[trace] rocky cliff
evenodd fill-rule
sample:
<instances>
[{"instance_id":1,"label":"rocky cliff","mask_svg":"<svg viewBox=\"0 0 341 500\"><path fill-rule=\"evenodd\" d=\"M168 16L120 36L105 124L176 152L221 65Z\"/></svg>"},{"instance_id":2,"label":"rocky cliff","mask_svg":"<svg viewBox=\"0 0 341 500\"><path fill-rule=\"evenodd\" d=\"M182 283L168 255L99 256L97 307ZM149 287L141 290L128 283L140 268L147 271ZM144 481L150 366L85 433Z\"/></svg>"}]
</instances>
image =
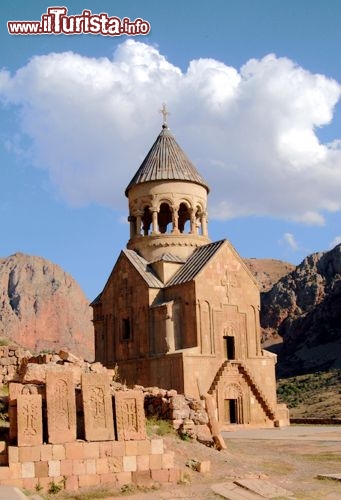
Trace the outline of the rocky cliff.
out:
<instances>
[{"instance_id":1,"label":"rocky cliff","mask_svg":"<svg viewBox=\"0 0 341 500\"><path fill-rule=\"evenodd\" d=\"M341 244L328 252L321 252L310 255L293 271L278 281L270 291L262 294L261 322L264 332L264 340L276 338L277 332L283 340L283 344L277 351L279 356L278 365L280 375L296 374L341 367Z\"/></svg>"},{"instance_id":2,"label":"rocky cliff","mask_svg":"<svg viewBox=\"0 0 341 500\"><path fill-rule=\"evenodd\" d=\"M72 277L63 271L60 267L45 259L17 253L7 258L0 259L0 338L8 338L33 351L51 350L58 351L64 348L88 360L92 360L94 356L94 342L93 327L91 322L92 314L86 298L79 286Z\"/></svg>"},{"instance_id":3,"label":"rocky cliff","mask_svg":"<svg viewBox=\"0 0 341 500\"><path fill-rule=\"evenodd\" d=\"M273 259L245 258L244 262L247 266L258 282L259 286L261 292L265 292L271 289L274 284L278 282L281 278L291 272L295 269L294 265L284 261Z\"/></svg>"}]
</instances>

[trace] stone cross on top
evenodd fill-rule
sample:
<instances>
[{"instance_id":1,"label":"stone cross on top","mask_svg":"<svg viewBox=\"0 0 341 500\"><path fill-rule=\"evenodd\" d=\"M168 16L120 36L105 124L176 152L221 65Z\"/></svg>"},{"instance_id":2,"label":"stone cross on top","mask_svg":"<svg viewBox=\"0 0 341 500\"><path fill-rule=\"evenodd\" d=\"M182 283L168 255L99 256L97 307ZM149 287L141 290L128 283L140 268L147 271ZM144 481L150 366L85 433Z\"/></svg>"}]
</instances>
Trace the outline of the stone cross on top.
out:
<instances>
[{"instance_id":1,"label":"stone cross on top","mask_svg":"<svg viewBox=\"0 0 341 500\"><path fill-rule=\"evenodd\" d=\"M163 115L163 126L167 127L167 116L170 115L170 114L167 109L167 107L165 103L163 103L162 108L162 109L158 111Z\"/></svg>"}]
</instances>

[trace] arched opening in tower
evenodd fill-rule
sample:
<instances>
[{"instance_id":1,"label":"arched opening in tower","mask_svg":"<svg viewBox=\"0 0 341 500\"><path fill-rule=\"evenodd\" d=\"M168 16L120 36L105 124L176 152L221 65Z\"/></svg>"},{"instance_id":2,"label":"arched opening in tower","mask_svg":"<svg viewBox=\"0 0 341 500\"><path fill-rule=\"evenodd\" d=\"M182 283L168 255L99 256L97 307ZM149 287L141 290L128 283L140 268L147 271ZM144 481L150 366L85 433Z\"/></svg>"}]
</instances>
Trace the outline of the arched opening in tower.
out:
<instances>
[{"instance_id":1,"label":"arched opening in tower","mask_svg":"<svg viewBox=\"0 0 341 500\"><path fill-rule=\"evenodd\" d=\"M189 208L185 203L181 203L179 208L178 215L178 228L180 233L190 233L190 213Z\"/></svg>"},{"instance_id":2,"label":"arched opening in tower","mask_svg":"<svg viewBox=\"0 0 341 500\"><path fill-rule=\"evenodd\" d=\"M149 233L150 234L151 229L152 215L150 211L148 206L146 206L143 211L142 222L143 233L146 237Z\"/></svg>"},{"instance_id":3,"label":"arched opening in tower","mask_svg":"<svg viewBox=\"0 0 341 500\"><path fill-rule=\"evenodd\" d=\"M166 204L165 202L160 205L160 209L158 215L158 222L159 230L161 234L170 233L172 228L171 229L172 217L172 212L170 207L167 202Z\"/></svg>"},{"instance_id":4,"label":"arched opening in tower","mask_svg":"<svg viewBox=\"0 0 341 500\"><path fill-rule=\"evenodd\" d=\"M202 207L197 207L195 215L195 234L203 235L202 219L203 215L201 208Z\"/></svg>"}]
</instances>

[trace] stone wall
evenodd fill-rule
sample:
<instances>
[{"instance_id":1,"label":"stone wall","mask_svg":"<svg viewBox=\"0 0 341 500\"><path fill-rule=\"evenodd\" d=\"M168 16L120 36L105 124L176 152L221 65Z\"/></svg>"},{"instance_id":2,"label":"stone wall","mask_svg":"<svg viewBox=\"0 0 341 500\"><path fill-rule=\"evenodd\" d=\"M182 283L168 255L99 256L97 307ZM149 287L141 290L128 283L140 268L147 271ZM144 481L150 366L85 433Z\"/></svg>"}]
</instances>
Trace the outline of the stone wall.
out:
<instances>
[{"instance_id":1,"label":"stone wall","mask_svg":"<svg viewBox=\"0 0 341 500\"><path fill-rule=\"evenodd\" d=\"M174 453L165 451L163 439L149 439L146 435L144 404L144 393L141 388L131 390L113 381L115 370L108 370L98 363L87 363L64 351L57 355L44 355L30 358L28 353L14 352L8 347L8 359L17 359L10 366L17 367L9 385L9 416L10 424L8 440L0 443L0 485L10 485L24 488L48 491L53 485L70 490L102 484L113 488L132 483L151 486L157 482L178 482L182 472L174 466ZM9 372L3 376L3 382L8 381Z\"/></svg>"},{"instance_id":2,"label":"stone wall","mask_svg":"<svg viewBox=\"0 0 341 500\"><path fill-rule=\"evenodd\" d=\"M111 391L126 389L124 385L116 381L118 377L117 371L105 368L100 362L92 363L84 361L65 351L61 351L57 354L46 353L34 356L27 350L13 346L0 346L0 386L13 381L24 384L37 384L37 392L45 387L47 371L63 372L67 369L72 372L73 381L76 388L80 386L82 373L107 373L111 381ZM181 435L185 435L211 446L213 442L209 426L209 420L203 401L199 401L193 397L180 394L175 390L166 390L156 387L133 386L135 390L141 391L144 395L144 407L146 417L154 417L171 421L172 425ZM78 437L85 438L80 432ZM76 400L79 406L79 396ZM11 403L8 408L11 412ZM78 408L78 413L82 410Z\"/></svg>"},{"instance_id":3,"label":"stone wall","mask_svg":"<svg viewBox=\"0 0 341 500\"><path fill-rule=\"evenodd\" d=\"M54 483L67 490L76 490L83 487L105 485L113 488L132 483L141 484L148 486L158 482L178 482L181 477L181 471L174 467L174 452L165 452L163 439L146 439L135 441L78 441L60 444L44 444L28 446L7 446L8 466L0 465L0 485L9 485L30 490L41 490L48 491Z\"/></svg>"}]
</instances>

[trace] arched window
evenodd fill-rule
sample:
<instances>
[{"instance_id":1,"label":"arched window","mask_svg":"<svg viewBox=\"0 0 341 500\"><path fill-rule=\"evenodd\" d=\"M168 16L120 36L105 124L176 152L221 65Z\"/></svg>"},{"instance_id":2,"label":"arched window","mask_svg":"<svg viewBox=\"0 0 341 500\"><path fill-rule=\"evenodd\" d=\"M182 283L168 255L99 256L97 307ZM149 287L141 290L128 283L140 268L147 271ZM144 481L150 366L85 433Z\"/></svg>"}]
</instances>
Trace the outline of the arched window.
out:
<instances>
[{"instance_id":1,"label":"arched window","mask_svg":"<svg viewBox=\"0 0 341 500\"><path fill-rule=\"evenodd\" d=\"M143 235L144 234L146 237L150 232L152 219L152 215L150 211L148 206L146 206L143 211L142 220Z\"/></svg>"},{"instance_id":2,"label":"arched window","mask_svg":"<svg viewBox=\"0 0 341 500\"><path fill-rule=\"evenodd\" d=\"M189 233L190 231L190 212L188 207L185 203L181 203L179 207L178 214L178 228L180 233Z\"/></svg>"},{"instance_id":3,"label":"arched window","mask_svg":"<svg viewBox=\"0 0 341 500\"><path fill-rule=\"evenodd\" d=\"M171 233L172 213L170 206L165 202L160 204L160 209L158 215L158 224L160 233L164 234L168 232ZM167 226L170 225L169 227Z\"/></svg>"}]
</instances>

